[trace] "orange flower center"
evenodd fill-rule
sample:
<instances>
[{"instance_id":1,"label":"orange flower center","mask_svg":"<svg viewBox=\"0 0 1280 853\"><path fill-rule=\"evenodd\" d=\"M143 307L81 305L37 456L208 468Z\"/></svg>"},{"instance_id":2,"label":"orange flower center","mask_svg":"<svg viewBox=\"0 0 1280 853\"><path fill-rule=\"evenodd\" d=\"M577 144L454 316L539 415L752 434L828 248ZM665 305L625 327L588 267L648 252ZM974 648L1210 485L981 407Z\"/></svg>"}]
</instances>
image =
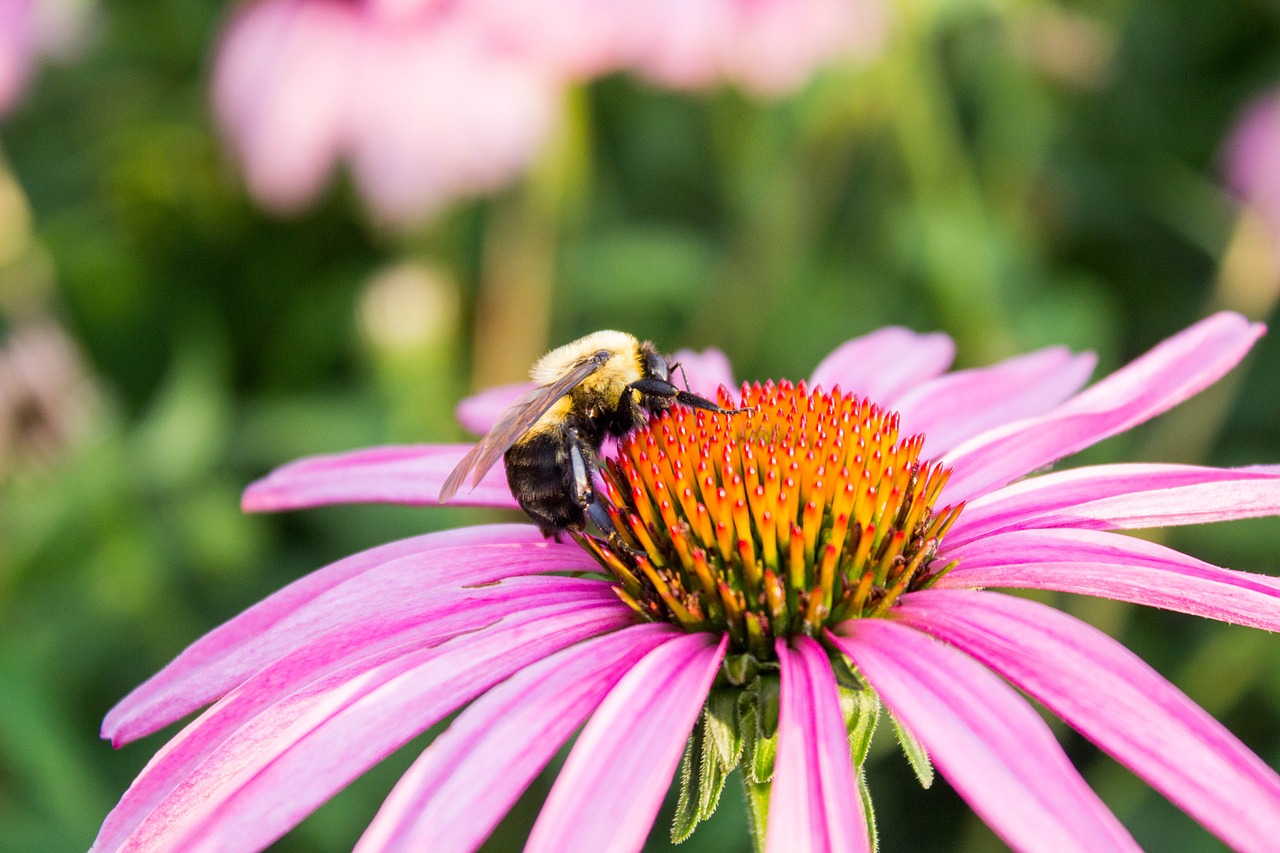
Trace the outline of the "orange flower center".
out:
<instances>
[{"instance_id":1,"label":"orange flower center","mask_svg":"<svg viewBox=\"0 0 1280 853\"><path fill-rule=\"evenodd\" d=\"M769 660L775 637L799 634L821 637L823 627L852 618L882 616L903 592L927 587L952 566L933 567L939 543L964 505L933 508L951 470L920 458L924 436L899 438L899 415L836 389L828 393L785 382L743 387L739 402L721 388L719 402L724 408L749 407L750 411L729 415L674 407L627 437L604 467L604 503L619 534L607 540L578 537L614 578L617 595L647 620L668 622L692 631L727 631L738 650Z\"/></svg>"}]
</instances>

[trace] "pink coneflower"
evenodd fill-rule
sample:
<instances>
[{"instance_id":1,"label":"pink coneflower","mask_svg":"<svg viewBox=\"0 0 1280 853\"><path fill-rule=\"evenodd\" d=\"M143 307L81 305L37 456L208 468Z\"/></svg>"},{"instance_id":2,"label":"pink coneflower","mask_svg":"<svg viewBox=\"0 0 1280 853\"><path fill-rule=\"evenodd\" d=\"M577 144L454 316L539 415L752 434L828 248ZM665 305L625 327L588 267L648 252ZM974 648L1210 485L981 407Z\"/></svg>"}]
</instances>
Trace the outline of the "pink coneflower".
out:
<instances>
[{"instance_id":1,"label":"pink coneflower","mask_svg":"<svg viewBox=\"0 0 1280 853\"><path fill-rule=\"evenodd\" d=\"M639 849L689 742L689 825L713 808L728 769L741 764L759 824L758 842L770 851L871 849L861 767L866 735L883 705L981 817L1014 849L1138 849L1128 833L1083 781L1019 688L1115 757L1235 849L1269 851L1280 836L1280 777L1198 706L1114 640L1049 606L980 589L995 586L1061 590L1135 602L1273 630L1280 627L1280 581L1217 567L1115 530L1260 516L1280 512L1280 469L1141 464L1088 466L1028 477L1048 464L1157 415L1214 382L1241 360L1263 329L1226 312L1194 325L1083 392L1094 359L1053 347L986 368L945 374L953 349L946 336L889 328L846 343L815 369L809 384L745 386L739 399L752 413L727 416L675 408L618 444L600 479L623 544L546 542L531 525L488 525L414 537L355 555L297 581L200 640L108 714L103 731L118 746L213 702L154 758L104 823L94 849L256 849L267 845L374 763L451 713L462 710L397 785L361 841L360 849L474 850L569 735L583 726L529 839L530 850ZM353 500L431 505L466 445L378 448L291 463L248 488L243 503L248 510L275 510ZM723 356L681 356L697 391L731 382ZM474 505L515 507L497 468L468 496ZM506 390L467 406L468 421L490 425Z\"/></svg>"},{"instance_id":2,"label":"pink coneflower","mask_svg":"<svg viewBox=\"0 0 1280 853\"><path fill-rule=\"evenodd\" d=\"M637 71L654 82L677 88L703 88L719 82L729 82L757 95L783 95L804 86L818 69L844 56L876 50L884 35L886 6L878 0L713 0L691 3L680 0L652 0L630 4L631 24L627 50Z\"/></svg>"},{"instance_id":3,"label":"pink coneflower","mask_svg":"<svg viewBox=\"0 0 1280 853\"><path fill-rule=\"evenodd\" d=\"M18 98L30 74L36 51L36 0L0 0L0 114L4 113Z\"/></svg>"},{"instance_id":4,"label":"pink coneflower","mask_svg":"<svg viewBox=\"0 0 1280 853\"><path fill-rule=\"evenodd\" d=\"M1258 212L1267 225L1276 244L1280 247L1280 90L1274 90L1257 97L1247 104L1231 131L1224 150L1225 167L1229 186L1247 204Z\"/></svg>"},{"instance_id":5,"label":"pink coneflower","mask_svg":"<svg viewBox=\"0 0 1280 853\"><path fill-rule=\"evenodd\" d=\"M297 209L314 199L340 159L349 162L359 191L377 217L397 224L417 221L453 198L485 193L506 184L529 164L549 129L557 109L559 78L528 50L512 43L471 3L436 0L412 5L336 0L261 0L244 7L233 17L220 44L214 74L214 109L243 167L251 193L266 206L283 212Z\"/></svg>"}]
</instances>

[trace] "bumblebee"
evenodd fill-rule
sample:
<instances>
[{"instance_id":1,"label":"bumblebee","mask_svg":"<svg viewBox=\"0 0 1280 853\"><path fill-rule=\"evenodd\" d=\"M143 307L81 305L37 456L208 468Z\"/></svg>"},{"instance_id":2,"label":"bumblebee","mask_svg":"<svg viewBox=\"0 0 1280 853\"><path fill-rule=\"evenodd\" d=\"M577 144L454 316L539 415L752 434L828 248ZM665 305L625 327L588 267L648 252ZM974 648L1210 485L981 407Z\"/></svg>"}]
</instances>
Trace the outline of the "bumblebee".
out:
<instances>
[{"instance_id":1,"label":"bumblebee","mask_svg":"<svg viewBox=\"0 0 1280 853\"><path fill-rule=\"evenodd\" d=\"M742 410L727 410L670 382L671 367L651 342L641 342L626 332L607 330L594 333L553 350L532 366L530 375L537 387L509 408L497 423L455 467L440 490L440 502L448 502L469 475L472 488L502 455L509 485L518 503L546 537L557 539L563 531L583 531L589 518L606 535L614 536L614 528L596 493L593 479L605 437L621 438L676 402L714 412L731 414Z\"/></svg>"}]
</instances>

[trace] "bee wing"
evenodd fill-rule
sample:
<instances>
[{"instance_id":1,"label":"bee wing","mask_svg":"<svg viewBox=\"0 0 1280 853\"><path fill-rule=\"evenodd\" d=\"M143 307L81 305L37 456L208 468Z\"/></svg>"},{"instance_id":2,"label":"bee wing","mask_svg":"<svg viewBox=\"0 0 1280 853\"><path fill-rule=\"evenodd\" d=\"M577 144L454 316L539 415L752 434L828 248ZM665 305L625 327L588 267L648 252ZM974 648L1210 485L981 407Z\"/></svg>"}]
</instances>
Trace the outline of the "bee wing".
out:
<instances>
[{"instance_id":1,"label":"bee wing","mask_svg":"<svg viewBox=\"0 0 1280 853\"><path fill-rule=\"evenodd\" d=\"M512 405L493 428L468 452L448 476L439 494L440 503L446 503L458 490L469 473L473 488L495 462L559 400L601 367L612 354L606 350L602 350L580 361L558 379L550 384L536 388Z\"/></svg>"}]
</instances>

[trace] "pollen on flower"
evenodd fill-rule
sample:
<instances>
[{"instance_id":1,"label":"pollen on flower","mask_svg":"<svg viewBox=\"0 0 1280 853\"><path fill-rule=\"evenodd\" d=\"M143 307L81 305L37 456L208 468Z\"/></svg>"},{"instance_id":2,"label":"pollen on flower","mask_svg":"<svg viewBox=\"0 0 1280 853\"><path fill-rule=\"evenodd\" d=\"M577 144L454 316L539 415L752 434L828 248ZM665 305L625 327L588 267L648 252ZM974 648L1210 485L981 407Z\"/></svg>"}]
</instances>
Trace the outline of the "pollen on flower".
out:
<instances>
[{"instance_id":1,"label":"pollen on flower","mask_svg":"<svg viewBox=\"0 0 1280 853\"><path fill-rule=\"evenodd\" d=\"M647 620L669 622L691 631L726 631L737 650L771 660L774 638L800 634L821 638L823 628L852 618L882 616L903 592L927 587L951 567L933 565L939 543L964 505L934 507L951 471L940 464L920 459L924 436L899 437L899 415L860 397L783 382L743 386L739 402L721 388L720 405L750 409L733 415L674 407L625 439L603 469L605 506L618 533L607 540L578 537L614 578L617 595Z\"/></svg>"}]
</instances>

